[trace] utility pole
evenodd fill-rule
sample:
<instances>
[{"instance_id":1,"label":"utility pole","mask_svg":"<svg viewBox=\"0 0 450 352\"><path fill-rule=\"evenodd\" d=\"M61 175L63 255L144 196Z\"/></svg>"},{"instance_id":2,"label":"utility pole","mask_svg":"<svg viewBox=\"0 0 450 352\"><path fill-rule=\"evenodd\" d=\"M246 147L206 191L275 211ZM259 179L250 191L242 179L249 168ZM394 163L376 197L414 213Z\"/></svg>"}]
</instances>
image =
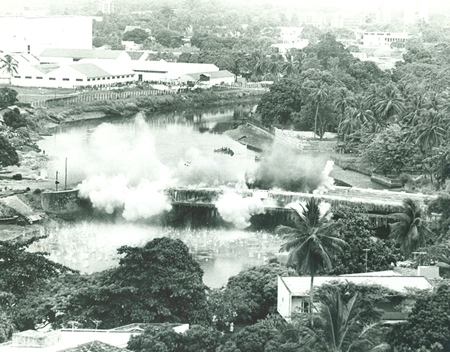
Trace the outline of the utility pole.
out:
<instances>
[{"instance_id":1,"label":"utility pole","mask_svg":"<svg viewBox=\"0 0 450 352\"><path fill-rule=\"evenodd\" d=\"M363 250L365 253L365 271L367 274L368 268L368 251L369 253L370 249L365 248L367 249L363 249Z\"/></svg>"},{"instance_id":2,"label":"utility pole","mask_svg":"<svg viewBox=\"0 0 450 352\"><path fill-rule=\"evenodd\" d=\"M67 156L65 159L65 185L64 189L67 190Z\"/></svg>"},{"instance_id":3,"label":"utility pole","mask_svg":"<svg viewBox=\"0 0 450 352\"><path fill-rule=\"evenodd\" d=\"M58 171L56 171L56 176L55 183L56 191L58 191L58 185L60 182L58 180Z\"/></svg>"}]
</instances>

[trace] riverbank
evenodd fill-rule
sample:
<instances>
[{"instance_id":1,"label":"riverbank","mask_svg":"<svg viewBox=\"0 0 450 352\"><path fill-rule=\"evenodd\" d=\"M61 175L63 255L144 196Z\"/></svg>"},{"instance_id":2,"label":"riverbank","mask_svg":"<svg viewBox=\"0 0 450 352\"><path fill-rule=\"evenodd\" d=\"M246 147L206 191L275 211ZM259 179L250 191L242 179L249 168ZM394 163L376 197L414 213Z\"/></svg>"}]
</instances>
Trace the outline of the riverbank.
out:
<instances>
[{"instance_id":1,"label":"riverbank","mask_svg":"<svg viewBox=\"0 0 450 352\"><path fill-rule=\"evenodd\" d=\"M258 103L261 97L266 91L262 90L229 89L231 90L192 92L188 92L179 94L142 96L135 96L124 99L116 100L84 102L69 106L57 106L45 108L36 108L36 113L48 122L47 128L51 128L60 123L67 123L90 119L95 119L107 117L130 117L135 115L138 111L143 111L148 115L160 112L166 112L186 110L192 110L212 107L227 106L249 103Z\"/></svg>"}]
</instances>

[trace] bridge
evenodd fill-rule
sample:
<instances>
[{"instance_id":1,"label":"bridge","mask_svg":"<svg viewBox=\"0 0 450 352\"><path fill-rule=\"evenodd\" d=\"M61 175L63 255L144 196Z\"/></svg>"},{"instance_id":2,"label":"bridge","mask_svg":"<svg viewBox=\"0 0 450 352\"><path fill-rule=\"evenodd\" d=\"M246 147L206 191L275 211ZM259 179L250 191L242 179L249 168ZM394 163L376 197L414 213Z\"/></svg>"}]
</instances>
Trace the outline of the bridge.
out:
<instances>
[{"instance_id":1,"label":"bridge","mask_svg":"<svg viewBox=\"0 0 450 352\"><path fill-rule=\"evenodd\" d=\"M395 213L400 212L403 208L402 203L404 199L410 198L420 206L425 207L426 200L437 198L434 196L421 194L380 190L356 188L342 187L338 186L326 193L321 194L317 194L271 190L270 191L247 189L209 188L192 188L182 187L165 189L165 192L171 202L175 206L204 207L211 208L212 216L217 216L215 205L220 196L228 192L233 192L238 194L244 198L249 197L257 197L264 201L268 206L264 207L268 213L279 212L285 213L285 218L289 219L292 216L293 210L287 206L292 203L304 203L311 198L317 198L330 204L332 212L346 206L351 207L357 207L360 211L368 214L372 226L377 227L387 226L389 215Z\"/></svg>"},{"instance_id":2,"label":"bridge","mask_svg":"<svg viewBox=\"0 0 450 352\"><path fill-rule=\"evenodd\" d=\"M220 217L215 205L220 196L229 192L234 192L244 198L253 197L261 199L265 207L266 214L275 217L270 220L277 224L294 219L294 212L288 205L292 203L304 203L311 198L317 198L330 204L332 213L345 206L355 207L368 215L371 226L375 228L386 227L388 223L390 214L402 211L402 201L408 197L424 208L426 200L436 199L436 196L421 194L370 189L342 187L337 186L325 194L317 194L271 190L242 189L226 188L199 188L187 187L167 188L164 192L173 206L183 213L188 208L198 215L201 213L202 220ZM43 193L41 201L44 211L52 213L71 213L79 210L78 199L78 189L63 191L48 191Z\"/></svg>"}]
</instances>

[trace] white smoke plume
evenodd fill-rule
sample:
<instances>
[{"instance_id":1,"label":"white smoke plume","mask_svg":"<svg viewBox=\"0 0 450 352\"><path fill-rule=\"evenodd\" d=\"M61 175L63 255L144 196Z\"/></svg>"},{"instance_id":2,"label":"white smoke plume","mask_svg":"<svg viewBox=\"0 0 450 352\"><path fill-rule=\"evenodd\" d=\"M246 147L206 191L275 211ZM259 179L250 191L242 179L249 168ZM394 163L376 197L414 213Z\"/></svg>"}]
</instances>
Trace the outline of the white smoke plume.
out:
<instances>
[{"instance_id":1,"label":"white smoke plume","mask_svg":"<svg viewBox=\"0 0 450 352\"><path fill-rule=\"evenodd\" d=\"M126 220L133 221L140 218L148 218L172 207L164 194L164 189L178 186L203 187L247 188L248 175L253 175L257 187L265 189L273 189L277 187L285 190L322 192L331 187L333 180L329 175L333 162L325 163L323 158L308 157L276 146L273 151L264 156L262 163L255 164L254 157L244 146L222 135L204 134L190 131L183 126L170 125L161 129L156 136L142 116L138 116L133 123L128 122L120 125L104 123L92 129L87 136L85 131L74 131L55 135L45 141L41 146L43 150L52 150L53 163L48 170L48 175L55 175L55 171L64 171L64 159L68 159L68 176L69 184L78 184L81 196L90 199L94 207L111 214L116 210L123 211L122 215ZM223 218L241 228L249 225L250 215L264 213L264 206L276 206L272 204L264 204L260 199L226 195L218 201L219 210ZM235 152L233 156L214 152L228 146Z\"/></svg>"},{"instance_id":2,"label":"white smoke plume","mask_svg":"<svg viewBox=\"0 0 450 352\"><path fill-rule=\"evenodd\" d=\"M290 148L287 145L275 144L271 150L263 155L262 161L253 173L248 173L247 178L255 187L263 189L272 189L276 188L288 191L299 192L311 192L318 188L324 187L328 188L330 183L334 181L329 177L332 167L332 162L328 162L324 156L318 155L309 155ZM326 175L323 174L325 168Z\"/></svg>"},{"instance_id":3,"label":"white smoke plume","mask_svg":"<svg viewBox=\"0 0 450 352\"><path fill-rule=\"evenodd\" d=\"M334 188L334 180L330 175L333 169L334 163L334 161L330 160L328 160L325 165L325 166L320 175L320 183L318 187L312 192L315 194L322 194Z\"/></svg>"},{"instance_id":4,"label":"white smoke plume","mask_svg":"<svg viewBox=\"0 0 450 352\"><path fill-rule=\"evenodd\" d=\"M221 217L226 221L234 224L238 228L245 228L250 226L250 219L252 215L260 214L264 214L265 212L263 201L259 198L255 197L242 197L241 195L231 192L227 192L219 197L215 204L215 205L218 210Z\"/></svg>"},{"instance_id":5,"label":"white smoke plume","mask_svg":"<svg viewBox=\"0 0 450 352\"><path fill-rule=\"evenodd\" d=\"M147 219L163 212L164 211L170 211L172 207L162 189L155 184L144 180L136 189L131 189L128 193L125 200L124 209L122 216L129 221L134 221L141 218Z\"/></svg>"},{"instance_id":6,"label":"white smoke plume","mask_svg":"<svg viewBox=\"0 0 450 352\"><path fill-rule=\"evenodd\" d=\"M111 177L108 177L104 175L97 175L84 180L78 187L80 196L84 198L89 198L95 208L102 210L109 214L113 213L115 209L123 207L124 202L129 191L127 178L123 175L119 175Z\"/></svg>"}]
</instances>

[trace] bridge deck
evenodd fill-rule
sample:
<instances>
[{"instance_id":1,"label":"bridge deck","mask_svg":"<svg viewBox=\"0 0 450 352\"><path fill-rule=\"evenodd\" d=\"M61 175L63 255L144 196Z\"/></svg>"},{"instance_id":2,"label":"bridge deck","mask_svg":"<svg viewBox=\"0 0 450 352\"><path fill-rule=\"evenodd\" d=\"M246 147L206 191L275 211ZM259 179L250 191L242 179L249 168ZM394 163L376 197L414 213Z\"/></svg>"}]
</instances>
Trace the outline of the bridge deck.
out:
<instances>
[{"instance_id":1,"label":"bridge deck","mask_svg":"<svg viewBox=\"0 0 450 352\"><path fill-rule=\"evenodd\" d=\"M335 189L323 194L315 194L296 192L273 191L217 188L175 188L167 189L166 193L171 200L173 204L180 204L196 206L213 206L220 196L228 192L234 192L244 197L256 197L266 201L269 208L285 208L288 204L298 202L304 202L313 197L318 198L330 203L333 208L344 206L358 206L371 213L386 214L400 211L402 207L402 201L406 198L410 198L418 203L422 206L425 204L425 200L435 198L435 196L402 192L395 192L384 190L365 189L341 187L335 187Z\"/></svg>"}]
</instances>

